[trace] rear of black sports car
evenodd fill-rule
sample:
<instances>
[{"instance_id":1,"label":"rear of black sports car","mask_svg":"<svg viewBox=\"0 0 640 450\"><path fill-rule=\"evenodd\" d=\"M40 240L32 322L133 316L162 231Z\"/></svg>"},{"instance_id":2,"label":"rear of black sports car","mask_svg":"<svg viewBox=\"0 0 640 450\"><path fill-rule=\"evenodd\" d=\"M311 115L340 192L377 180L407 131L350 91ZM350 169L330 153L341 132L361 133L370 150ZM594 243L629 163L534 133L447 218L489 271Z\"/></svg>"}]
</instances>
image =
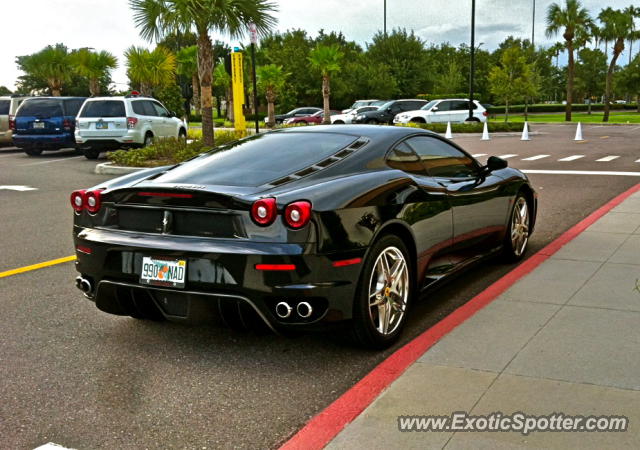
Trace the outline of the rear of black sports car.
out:
<instances>
[{"instance_id":1,"label":"rear of black sports car","mask_svg":"<svg viewBox=\"0 0 640 450\"><path fill-rule=\"evenodd\" d=\"M275 330L299 327L312 328L351 318L355 291L366 247L349 245L336 249L334 235L341 232L335 211L317 212L309 196L288 187L305 174L287 168L277 173L266 173L250 167L236 169L233 160L225 161L223 155L213 167L205 156L184 166L126 181L110 183L87 190L73 192L71 200L74 211L74 236L77 258L77 286L105 312L139 318L202 321L217 316L232 326L249 326L257 319ZM357 136L339 135L330 146L317 150L311 165L299 160L296 170L319 171L345 157L340 152L351 152L363 144Z\"/></svg>"}]
</instances>

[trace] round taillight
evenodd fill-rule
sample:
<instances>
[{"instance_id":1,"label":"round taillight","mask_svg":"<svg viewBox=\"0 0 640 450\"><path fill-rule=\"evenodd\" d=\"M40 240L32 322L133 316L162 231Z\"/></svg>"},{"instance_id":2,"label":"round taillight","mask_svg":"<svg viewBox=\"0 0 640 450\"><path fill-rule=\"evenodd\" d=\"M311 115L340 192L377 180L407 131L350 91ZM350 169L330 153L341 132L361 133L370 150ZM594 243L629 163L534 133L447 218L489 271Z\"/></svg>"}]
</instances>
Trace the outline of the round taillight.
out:
<instances>
[{"instance_id":1,"label":"round taillight","mask_svg":"<svg viewBox=\"0 0 640 450\"><path fill-rule=\"evenodd\" d=\"M312 207L311 203L307 201L298 201L290 204L285 208L284 218L288 226L292 228L297 229L304 227L310 221Z\"/></svg>"},{"instance_id":2,"label":"round taillight","mask_svg":"<svg viewBox=\"0 0 640 450\"><path fill-rule=\"evenodd\" d=\"M76 212L81 212L86 205L86 191L84 190L73 191L70 197L71 204L73 208Z\"/></svg>"},{"instance_id":3,"label":"round taillight","mask_svg":"<svg viewBox=\"0 0 640 450\"><path fill-rule=\"evenodd\" d=\"M275 198L265 198L257 200L252 206L251 211L251 216L253 221L259 225L264 226L271 225L269 224L273 223L277 215L277 207Z\"/></svg>"},{"instance_id":4,"label":"round taillight","mask_svg":"<svg viewBox=\"0 0 640 450\"><path fill-rule=\"evenodd\" d=\"M85 202L87 211L92 214L96 213L100 210L101 204L101 190L93 190L95 191L90 191L86 193L86 198Z\"/></svg>"}]
</instances>

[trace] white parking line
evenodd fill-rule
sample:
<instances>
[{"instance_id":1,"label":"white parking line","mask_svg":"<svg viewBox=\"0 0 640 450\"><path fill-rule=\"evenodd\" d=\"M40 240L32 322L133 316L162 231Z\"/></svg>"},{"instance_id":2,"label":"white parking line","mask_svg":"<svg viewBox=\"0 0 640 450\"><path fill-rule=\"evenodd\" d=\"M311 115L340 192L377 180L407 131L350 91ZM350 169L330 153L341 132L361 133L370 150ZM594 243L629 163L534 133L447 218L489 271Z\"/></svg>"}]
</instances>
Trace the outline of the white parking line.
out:
<instances>
[{"instance_id":1,"label":"white parking line","mask_svg":"<svg viewBox=\"0 0 640 450\"><path fill-rule=\"evenodd\" d=\"M19 166L29 166L45 164L59 162L61 162L73 159L83 158L84 156L80 155L82 156L78 156L68 157L56 159L44 161L34 162L35 163L23 164Z\"/></svg>"},{"instance_id":2,"label":"white parking line","mask_svg":"<svg viewBox=\"0 0 640 450\"><path fill-rule=\"evenodd\" d=\"M636 162L640 163L640 159L639 159L634 162Z\"/></svg>"},{"instance_id":3,"label":"white parking line","mask_svg":"<svg viewBox=\"0 0 640 450\"><path fill-rule=\"evenodd\" d=\"M500 155L499 157L503 159L506 159L511 158L519 155L515 154L506 154L504 155Z\"/></svg>"},{"instance_id":4,"label":"white parking line","mask_svg":"<svg viewBox=\"0 0 640 450\"><path fill-rule=\"evenodd\" d=\"M487 154L483 153L480 153L476 154L471 155L475 158L485 156L487 156Z\"/></svg>"},{"instance_id":5,"label":"white parking line","mask_svg":"<svg viewBox=\"0 0 640 450\"><path fill-rule=\"evenodd\" d=\"M605 157L595 160L598 162L608 162L616 159L620 157L619 156L611 155L606 157Z\"/></svg>"},{"instance_id":6,"label":"white parking line","mask_svg":"<svg viewBox=\"0 0 640 450\"><path fill-rule=\"evenodd\" d=\"M551 174L574 175L596 175L619 176L631 176L640 177L640 172L632 172L610 171L589 171L567 170L525 170L520 170L524 173L533 174Z\"/></svg>"},{"instance_id":7,"label":"white parking line","mask_svg":"<svg viewBox=\"0 0 640 450\"><path fill-rule=\"evenodd\" d=\"M535 156L522 159L524 161L532 161L541 159L549 157L551 155L545 154L540 154L542 155L537 155Z\"/></svg>"},{"instance_id":8,"label":"white parking line","mask_svg":"<svg viewBox=\"0 0 640 450\"><path fill-rule=\"evenodd\" d=\"M573 155L571 156L559 159L558 161L571 161L579 159L584 157L586 155Z\"/></svg>"}]
</instances>

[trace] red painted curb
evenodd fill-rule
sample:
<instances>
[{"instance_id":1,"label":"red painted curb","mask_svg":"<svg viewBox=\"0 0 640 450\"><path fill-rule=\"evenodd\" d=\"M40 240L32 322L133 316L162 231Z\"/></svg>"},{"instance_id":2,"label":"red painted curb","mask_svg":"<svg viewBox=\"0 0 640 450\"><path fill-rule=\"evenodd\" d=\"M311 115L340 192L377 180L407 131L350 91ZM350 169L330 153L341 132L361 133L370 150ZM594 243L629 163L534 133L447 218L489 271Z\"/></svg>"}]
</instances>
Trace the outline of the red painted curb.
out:
<instances>
[{"instance_id":1,"label":"red painted curb","mask_svg":"<svg viewBox=\"0 0 640 450\"><path fill-rule=\"evenodd\" d=\"M352 387L310 421L281 447L281 450L301 449L306 450L321 449L373 402L382 391L396 379L412 364L439 340L492 301L521 278L529 273L561 248L580 234L600 218L635 192L640 191L640 184L638 184L611 200L565 232L549 244L491 285L472 299L392 354Z\"/></svg>"}]
</instances>

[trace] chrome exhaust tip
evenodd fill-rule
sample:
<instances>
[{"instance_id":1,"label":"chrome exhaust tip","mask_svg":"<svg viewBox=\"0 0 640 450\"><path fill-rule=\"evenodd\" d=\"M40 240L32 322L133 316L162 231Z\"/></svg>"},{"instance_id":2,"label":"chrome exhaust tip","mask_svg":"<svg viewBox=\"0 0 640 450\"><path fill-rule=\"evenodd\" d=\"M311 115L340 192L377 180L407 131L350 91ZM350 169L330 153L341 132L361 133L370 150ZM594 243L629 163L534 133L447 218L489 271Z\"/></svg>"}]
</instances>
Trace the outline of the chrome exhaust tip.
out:
<instances>
[{"instance_id":1,"label":"chrome exhaust tip","mask_svg":"<svg viewBox=\"0 0 640 450\"><path fill-rule=\"evenodd\" d=\"M293 310L293 308L286 302L278 302L280 303L276 304L275 310L276 314L279 318L284 319L289 318Z\"/></svg>"},{"instance_id":2,"label":"chrome exhaust tip","mask_svg":"<svg viewBox=\"0 0 640 450\"><path fill-rule=\"evenodd\" d=\"M89 280L86 279L81 276L77 276L75 281L76 287L86 294L90 293L92 290L92 286Z\"/></svg>"},{"instance_id":3,"label":"chrome exhaust tip","mask_svg":"<svg viewBox=\"0 0 640 450\"><path fill-rule=\"evenodd\" d=\"M297 304L296 310L298 314L301 318L305 319L309 318L312 314L313 310L312 306L307 302L301 302Z\"/></svg>"}]
</instances>

